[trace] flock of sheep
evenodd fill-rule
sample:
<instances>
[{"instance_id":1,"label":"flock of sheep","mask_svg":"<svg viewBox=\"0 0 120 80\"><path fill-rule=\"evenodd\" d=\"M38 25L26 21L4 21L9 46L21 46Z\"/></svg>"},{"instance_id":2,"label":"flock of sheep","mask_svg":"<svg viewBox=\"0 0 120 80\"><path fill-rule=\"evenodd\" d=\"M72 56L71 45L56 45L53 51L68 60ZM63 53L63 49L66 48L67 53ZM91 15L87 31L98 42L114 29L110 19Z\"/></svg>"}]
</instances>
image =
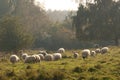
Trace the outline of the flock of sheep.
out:
<instances>
[{"instance_id":1,"label":"flock of sheep","mask_svg":"<svg viewBox=\"0 0 120 80\"><path fill-rule=\"evenodd\" d=\"M97 48L96 50L89 51L91 50L87 49L82 50L82 58L84 59L88 57L89 56L95 56L95 55L100 53L103 54L107 53L109 50L109 48L107 47L102 47L104 48L99 49L101 48Z\"/></svg>"},{"instance_id":2,"label":"flock of sheep","mask_svg":"<svg viewBox=\"0 0 120 80\"><path fill-rule=\"evenodd\" d=\"M60 48L60 50L59 48L57 53L49 54L45 51L43 50L44 51L39 51L37 54L29 55L27 53L23 53L22 51L21 57L19 58L17 55L11 55L10 57L10 61L11 63L15 63L21 60L20 59L21 58L24 62L25 63L35 63L43 61L41 60L49 61L53 61L54 60L55 61L61 59L62 59L62 53L65 53L65 49L64 48Z\"/></svg>"},{"instance_id":3,"label":"flock of sheep","mask_svg":"<svg viewBox=\"0 0 120 80\"><path fill-rule=\"evenodd\" d=\"M55 61L61 59L62 59L62 54L65 53L65 49L63 48L59 48L57 52L58 53L49 54L45 51L39 51L39 53L37 54L29 55L26 53L22 53L19 59L18 55L17 57L17 55L11 55L10 57L10 61L11 63L15 63L21 60L20 59L21 58L24 62L25 63L35 63L43 61L41 60L50 61ZM86 49L82 50L81 55L83 59L87 58L89 56L95 56L95 55L100 53L103 54L107 53L109 50L109 48L108 47L104 47L100 49L100 48L95 49L97 50L91 51L88 49ZM78 58L80 54L78 52L74 52L73 50L72 54L73 52L73 57L76 58Z\"/></svg>"}]
</instances>

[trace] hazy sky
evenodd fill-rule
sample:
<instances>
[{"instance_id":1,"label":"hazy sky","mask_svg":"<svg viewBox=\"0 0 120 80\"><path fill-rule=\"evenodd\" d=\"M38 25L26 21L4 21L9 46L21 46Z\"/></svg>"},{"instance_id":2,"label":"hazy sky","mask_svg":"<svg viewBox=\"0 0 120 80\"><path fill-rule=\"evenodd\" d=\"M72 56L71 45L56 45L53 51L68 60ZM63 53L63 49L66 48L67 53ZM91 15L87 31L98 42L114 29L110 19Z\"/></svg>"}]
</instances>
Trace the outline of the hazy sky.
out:
<instances>
[{"instance_id":1,"label":"hazy sky","mask_svg":"<svg viewBox=\"0 0 120 80\"><path fill-rule=\"evenodd\" d=\"M71 1L73 0L35 0L38 1L41 3L42 3L46 10L50 9L53 10L77 10L78 6L79 5L74 2Z\"/></svg>"}]
</instances>

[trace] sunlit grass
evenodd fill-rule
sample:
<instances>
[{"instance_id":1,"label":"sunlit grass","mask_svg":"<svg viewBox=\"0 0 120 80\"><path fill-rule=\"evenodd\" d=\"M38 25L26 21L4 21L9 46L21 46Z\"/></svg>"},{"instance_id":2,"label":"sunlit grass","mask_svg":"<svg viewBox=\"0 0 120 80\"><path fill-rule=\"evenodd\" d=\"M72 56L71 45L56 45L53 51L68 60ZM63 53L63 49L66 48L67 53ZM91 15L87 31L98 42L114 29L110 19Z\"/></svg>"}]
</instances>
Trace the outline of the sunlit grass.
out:
<instances>
[{"instance_id":1,"label":"sunlit grass","mask_svg":"<svg viewBox=\"0 0 120 80\"><path fill-rule=\"evenodd\" d=\"M65 54L62 55L66 57L62 59L57 61L41 61L40 63L30 64L26 64L22 61L19 62L15 64L10 63L9 61L9 57L5 59L1 59L0 62L0 80L11 79L11 80L15 78L17 80L23 79L24 80L45 80L43 79L48 80L83 80L81 79L88 80L119 80L120 78L120 47L110 47L110 51L106 54L103 55L99 54L94 57L88 57L88 59L84 60L81 57L81 56L77 59L74 59L73 56L72 51L75 51L73 50L67 50ZM81 55L81 50L74 50L77 51ZM36 53L36 51L32 51L32 54ZM62 76L61 78L59 77Z\"/></svg>"}]
</instances>

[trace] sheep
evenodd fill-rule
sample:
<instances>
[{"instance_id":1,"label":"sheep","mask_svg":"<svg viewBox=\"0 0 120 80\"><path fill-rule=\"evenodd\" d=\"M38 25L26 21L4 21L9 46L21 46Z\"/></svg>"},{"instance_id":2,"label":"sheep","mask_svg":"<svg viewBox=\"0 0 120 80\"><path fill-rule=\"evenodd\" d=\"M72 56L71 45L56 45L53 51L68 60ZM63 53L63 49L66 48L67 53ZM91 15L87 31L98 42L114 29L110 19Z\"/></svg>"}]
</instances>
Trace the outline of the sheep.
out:
<instances>
[{"instance_id":1,"label":"sheep","mask_svg":"<svg viewBox=\"0 0 120 80\"><path fill-rule=\"evenodd\" d=\"M47 54L45 57L45 61L53 61L54 59L53 55L51 54Z\"/></svg>"},{"instance_id":2,"label":"sheep","mask_svg":"<svg viewBox=\"0 0 120 80\"><path fill-rule=\"evenodd\" d=\"M42 54L38 54L41 60L44 60L44 55Z\"/></svg>"},{"instance_id":3,"label":"sheep","mask_svg":"<svg viewBox=\"0 0 120 80\"><path fill-rule=\"evenodd\" d=\"M78 52L73 52L73 56L74 58L78 58L79 56Z\"/></svg>"},{"instance_id":4,"label":"sheep","mask_svg":"<svg viewBox=\"0 0 120 80\"><path fill-rule=\"evenodd\" d=\"M101 54L104 54L108 52L109 50L109 48L108 47L105 47L101 48Z\"/></svg>"},{"instance_id":5,"label":"sheep","mask_svg":"<svg viewBox=\"0 0 120 80\"><path fill-rule=\"evenodd\" d=\"M35 62L40 62L41 60L40 56L36 54L31 56L35 56Z\"/></svg>"},{"instance_id":6,"label":"sheep","mask_svg":"<svg viewBox=\"0 0 120 80\"><path fill-rule=\"evenodd\" d=\"M96 52L95 51L91 51L90 55L93 56L97 55L96 54Z\"/></svg>"},{"instance_id":7,"label":"sheep","mask_svg":"<svg viewBox=\"0 0 120 80\"><path fill-rule=\"evenodd\" d=\"M43 54L44 56L48 54L47 53L46 51L39 51L39 54Z\"/></svg>"},{"instance_id":8,"label":"sheep","mask_svg":"<svg viewBox=\"0 0 120 80\"><path fill-rule=\"evenodd\" d=\"M36 61L36 57L33 55L28 56L26 57L24 62L27 63L35 63Z\"/></svg>"},{"instance_id":9,"label":"sheep","mask_svg":"<svg viewBox=\"0 0 120 80\"><path fill-rule=\"evenodd\" d=\"M84 49L82 52L82 57L83 59L87 58L90 54L90 50L88 49Z\"/></svg>"},{"instance_id":10,"label":"sheep","mask_svg":"<svg viewBox=\"0 0 120 80\"><path fill-rule=\"evenodd\" d=\"M59 53L55 53L53 54L54 60L57 60L62 59L62 55Z\"/></svg>"},{"instance_id":11,"label":"sheep","mask_svg":"<svg viewBox=\"0 0 120 80\"><path fill-rule=\"evenodd\" d=\"M26 53L22 53L22 59L25 60L25 58L29 55Z\"/></svg>"},{"instance_id":12,"label":"sheep","mask_svg":"<svg viewBox=\"0 0 120 80\"><path fill-rule=\"evenodd\" d=\"M65 53L65 49L63 48L59 48L58 51L58 53Z\"/></svg>"},{"instance_id":13,"label":"sheep","mask_svg":"<svg viewBox=\"0 0 120 80\"><path fill-rule=\"evenodd\" d=\"M10 58L10 62L14 64L15 63L19 61L20 60L18 56L16 55L11 55Z\"/></svg>"},{"instance_id":14,"label":"sheep","mask_svg":"<svg viewBox=\"0 0 120 80\"><path fill-rule=\"evenodd\" d=\"M101 53L101 49L99 48L98 48L94 51L97 53Z\"/></svg>"}]
</instances>

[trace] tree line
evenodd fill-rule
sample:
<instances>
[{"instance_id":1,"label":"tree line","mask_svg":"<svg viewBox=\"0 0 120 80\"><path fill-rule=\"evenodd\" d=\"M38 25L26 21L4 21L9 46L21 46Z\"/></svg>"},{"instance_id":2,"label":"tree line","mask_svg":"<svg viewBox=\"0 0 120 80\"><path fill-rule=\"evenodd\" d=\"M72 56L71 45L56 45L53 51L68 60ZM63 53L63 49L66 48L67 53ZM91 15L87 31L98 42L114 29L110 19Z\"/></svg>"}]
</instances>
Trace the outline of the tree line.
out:
<instances>
[{"instance_id":1,"label":"tree line","mask_svg":"<svg viewBox=\"0 0 120 80\"><path fill-rule=\"evenodd\" d=\"M88 42L92 41L97 43L103 41L108 41L106 42L112 41L116 44L114 45L119 45L120 37L120 30L119 32L120 28L120 0L94 0L94 3L88 2L84 5L80 4L77 12L77 15L73 16L73 24L75 28L76 32L76 36L79 40L90 41Z\"/></svg>"},{"instance_id":2,"label":"tree line","mask_svg":"<svg viewBox=\"0 0 120 80\"><path fill-rule=\"evenodd\" d=\"M46 12L41 6L39 3L39 6L35 4L35 0L0 0L0 51L17 51L23 49L30 49L43 48L53 50L59 49L57 48L62 47L69 49L78 48L89 47L95 43L101 41L110 41L114 40L118 45L119 36L120 34L119 32L120 28L119 23L120 8L119 7L120 1L116 2L115 2L111 0L104 1L106 0L98 0L94 3L87 3L87 5L86 6L81 4L80 5L76 14L71 12L67 15L63 21L64 22L52 21Z\"/></svg>"},{"instance_id":3,"label":"tree line","mask_svg":"<svg viewBox=\"0 0 120 80\"><path fill-rule=\"evenodd\" d=\"M35 0L0 0L0 51L17 51L23 49L30 49L43 48L53 50L59 49L57 48L62 47L69 48L75 47L79 47L80 42L76 39L72 30L72 21L70 17L71 16L66 16L65 20L63 22L55 21L51 21L50 18L47 13L41 6L39 3L39 6L35 4Z\"/></svg>"}]
</instances>

